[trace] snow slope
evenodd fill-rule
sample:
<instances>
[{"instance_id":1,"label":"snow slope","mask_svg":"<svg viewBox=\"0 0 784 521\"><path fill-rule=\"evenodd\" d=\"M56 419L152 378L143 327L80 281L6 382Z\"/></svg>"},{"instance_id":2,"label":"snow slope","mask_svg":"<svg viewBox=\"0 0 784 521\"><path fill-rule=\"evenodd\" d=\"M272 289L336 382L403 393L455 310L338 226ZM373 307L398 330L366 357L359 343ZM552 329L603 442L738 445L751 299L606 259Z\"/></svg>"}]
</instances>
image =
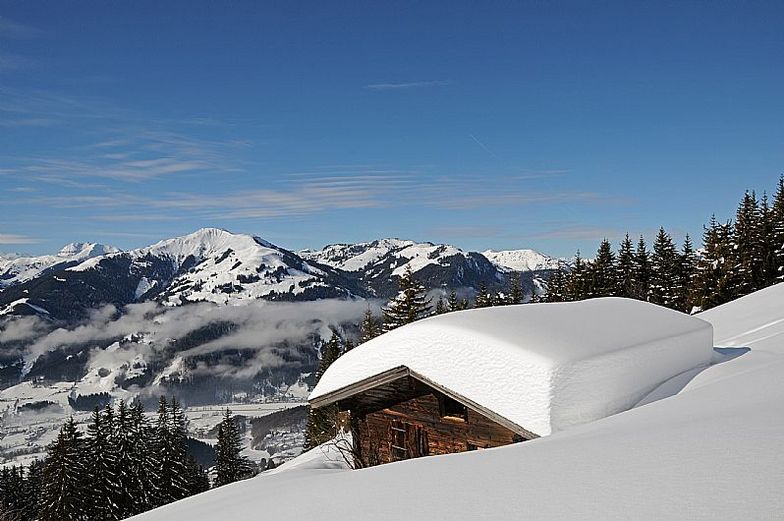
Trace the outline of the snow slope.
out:
<instances>
[{"instance_id":1,"label":"snow slope","mask_svg":"<svg viewBox=\"0 0 784 521\"><path fill-rule=\"evenodd\" d=\"M394 330L365 343L341 357L327 370L310 396L312 400L402 365L432 381L500 415L526 430L541 436L628 409L664 381L680 373L709 364L713 352L711 326L702 320L648 303L623 298L603 298L577 302L521 305L467 310L435 316Z\"/></svg>"},{"instance_id":2,"label":"snow slope","mask_svg":"<svg viewBox=\"0 0 784 521\"><path fill-rule=\"evenodd\" d=\"M94 243L79 243L66 244L56 255L49 255L30 257L17 256L11 257L0 257L0 289L33 279L46 270L56 270L80 263L88 259L120 251L116 248Z\"/></svg>"},{"instance_id":3,"label":"snow slope","mask_svg":"<svg viewBox=\"0 0 784 521\"><path fill-rule=\"evenodd\" d=\"M491 250L487 250L481 253L490 261L504 271L528 271L555 270L564 265L564 262L556 258L550 257L532 249L520 249L518 250L505 250L499 251Z\"/></svg>"},{"instance_id":4,"label":"snow slope","mask_svg":"<svg viewBox=\"0 0 784 521\"><path fill-rule=\"evenodd\" d=\"M781 449L784 415L784 283L700 315L714 325L718 345L751 346L751 351L703 370L674 396L543 438L502 448L406 461L358 471L303 471L268 475L220 488L139 516L144 521L252 520L258 517L316 519L324 521L416 519L651 520L780 519L784 508L784 453Z\"/></svg>"}]
</instances>

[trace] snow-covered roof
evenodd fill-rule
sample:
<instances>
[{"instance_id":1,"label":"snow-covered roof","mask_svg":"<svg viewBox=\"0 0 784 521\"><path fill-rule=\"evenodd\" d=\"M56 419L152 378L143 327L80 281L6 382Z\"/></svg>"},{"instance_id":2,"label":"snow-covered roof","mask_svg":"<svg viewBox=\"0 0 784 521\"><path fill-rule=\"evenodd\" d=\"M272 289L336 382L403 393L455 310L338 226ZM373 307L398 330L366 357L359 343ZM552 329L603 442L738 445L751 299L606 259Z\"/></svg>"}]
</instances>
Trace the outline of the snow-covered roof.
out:
<instances>
[{"instance_id":1,"label":"snow-covered roof","mask_svg":"<svg viewBox=\"0 0 784 521\"><path fill-rule=\"evenodd\" d=\"M437 384L451 393L494 413L529 432L542 435L629 409L655 387L677 374L709 363L713 352L712 326L703 320L648 303L622 298L602 298L570 303L529 304L468 310L431 317L394 330L365 343L342 356L327 370L309 397L322 405L347 388L402 366L408 368L412 374Z\"/></svg>"}]
</instances>

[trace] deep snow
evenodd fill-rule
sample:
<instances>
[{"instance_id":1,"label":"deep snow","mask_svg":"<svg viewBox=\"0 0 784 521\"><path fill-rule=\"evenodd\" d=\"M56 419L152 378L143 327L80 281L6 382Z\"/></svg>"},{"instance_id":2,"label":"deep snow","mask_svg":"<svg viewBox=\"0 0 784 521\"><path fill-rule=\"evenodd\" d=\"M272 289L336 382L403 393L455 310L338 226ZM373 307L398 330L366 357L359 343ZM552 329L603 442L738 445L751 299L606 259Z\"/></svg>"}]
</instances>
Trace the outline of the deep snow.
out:
<instances>
[{"instance_id":1,"label":"deep snow","mask_svg":"<svg viewBox=\"0 0 784 521\"><path fill-rule=\"evenodd\" d=\"M521 444L487 450L412 460L356 471L308 469L266 475L217 489L138 516L141 521L177 521L277 519L361 520L424 519L529 519L540 520L583 519L621 520L780 519L784 508L784 453L781 449L784 419L784 283L700 315L715 327L717 345L737 348L736 357L718 355L728 360L712 366L671 388L672 395L622 413Z\"/></svg>"},{"instance_id":2,"label":"deep snow","mask_svg":"<svg viewBox=\"0 0 784 521\"><path fill-rule=\"evenodd\" d=\"M522 305L474 309L434 316L397 329L367 342L339 358L325 373L311 395L311 400L399 366L404 366L461 396L489 409L526 430L541 436L581 423L598 419L630 408L665 380L696 367L709 365L713 352L711 325L699 319L645 302L618 298L602 298L578 302Z\"/></svg>"}]
</instances>

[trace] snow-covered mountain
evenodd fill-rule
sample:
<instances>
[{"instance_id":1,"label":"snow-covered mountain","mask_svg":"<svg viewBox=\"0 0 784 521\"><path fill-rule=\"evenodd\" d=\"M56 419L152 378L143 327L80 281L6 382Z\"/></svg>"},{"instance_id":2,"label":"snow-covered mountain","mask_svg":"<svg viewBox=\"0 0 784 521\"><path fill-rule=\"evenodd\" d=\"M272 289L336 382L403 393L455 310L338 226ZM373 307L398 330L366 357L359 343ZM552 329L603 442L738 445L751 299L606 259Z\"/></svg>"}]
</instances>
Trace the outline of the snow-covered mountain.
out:
<instances>
[{"instance_id":1,"label":"snow-covered mountain","mask_svg":"<svg viewBox=\"0 0 784 521\"><path fill-rule=\"evenodd\" d=\"M397 278L409 268L427 288L451 287L476 287L482 283L492 286L503 281L503 277L493 265L481 254L474 252L467 252L450 245L388 238L369 242L350 244L337 244L329 245L320 250L303 250L299 252L301 257L351 273L357 274L366 285L378 296L387 296L394 292Z\"/></svg>"},{"instance_id":2,"label":"snow-covered mountain","mask_svg":"<svg viewBox=\"0 0 784 521\"><path fill-rule=\"evenodd\" d=\"M353 279L327 266L318 267L293 253L254 236L234 233L214 228L205 228L188 235L162 241L148 247L126 251L112 251L100 256L93 256L79 263L72 262L64 269L47 269L35 277L9 287L0 294L0 309L6 309L25 298L25 311L32 305L45 310L54 317L67 319L81 316L86 310L108 303L120 305L152 299L170 306L191 302L211 302L221 304L237 304L244 300L263 298L270 300L306 300L345 297L364 293Z\"/></svg>"},{"instance_id":3,"label":"snow-covered mountain","mask_svg":"<svg viewBox=\"0 0 784 521\"><path fill-rule=\"evenodd\" d=\"M0 289L31 280L48 270L54 271L63 269L80 263L88 259L120 251L116 248L100 244L76 242L68 244L61 249L56 255L31 256L0 256Z\"/></svg>"},{"instance_id":4,"label":"snow-covered mountain","mask_svg":"<svg viewBox=\"0 0 784 521\"><path fill-rule=\"evenodd\" d=\"M517 272L532 271L556 270L564 265L564 261L560 259L548 256L532 249L520 249L516 250L487 250L482 253L489 261L503 271L519 271Z\"/></svg>"}]
</instances>

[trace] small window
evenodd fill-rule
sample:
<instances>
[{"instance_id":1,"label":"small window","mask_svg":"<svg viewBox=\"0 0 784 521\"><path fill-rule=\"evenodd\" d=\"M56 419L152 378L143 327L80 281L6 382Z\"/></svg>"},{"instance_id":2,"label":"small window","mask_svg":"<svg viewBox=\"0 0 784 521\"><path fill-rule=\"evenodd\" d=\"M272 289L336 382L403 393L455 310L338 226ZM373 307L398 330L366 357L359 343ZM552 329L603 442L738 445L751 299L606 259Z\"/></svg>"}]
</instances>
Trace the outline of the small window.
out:
<instances>
[{"instance_id":1,"label":"small window","mask_svg":"<svg viewBox=\"0 0 784 521\"><path fill-rule=\"evenodd\" d=\"M397 421L393 421L391 428L392 432L391 451L392 460L394 461L407 459L408 456L406 448L406 426L404 423Z\"/></svg>"},{"instance_id":2,"label":"small window","mask_svg":"<svg viewBox=\"0 0 784 521\"><path fill-rule=\"evenodd\" d=\"M467 409L465 405L447 396L443 396L440 401L441 411L441 416L448 419L465 421L467 418Z\"/></svg>"}]
</instances>

